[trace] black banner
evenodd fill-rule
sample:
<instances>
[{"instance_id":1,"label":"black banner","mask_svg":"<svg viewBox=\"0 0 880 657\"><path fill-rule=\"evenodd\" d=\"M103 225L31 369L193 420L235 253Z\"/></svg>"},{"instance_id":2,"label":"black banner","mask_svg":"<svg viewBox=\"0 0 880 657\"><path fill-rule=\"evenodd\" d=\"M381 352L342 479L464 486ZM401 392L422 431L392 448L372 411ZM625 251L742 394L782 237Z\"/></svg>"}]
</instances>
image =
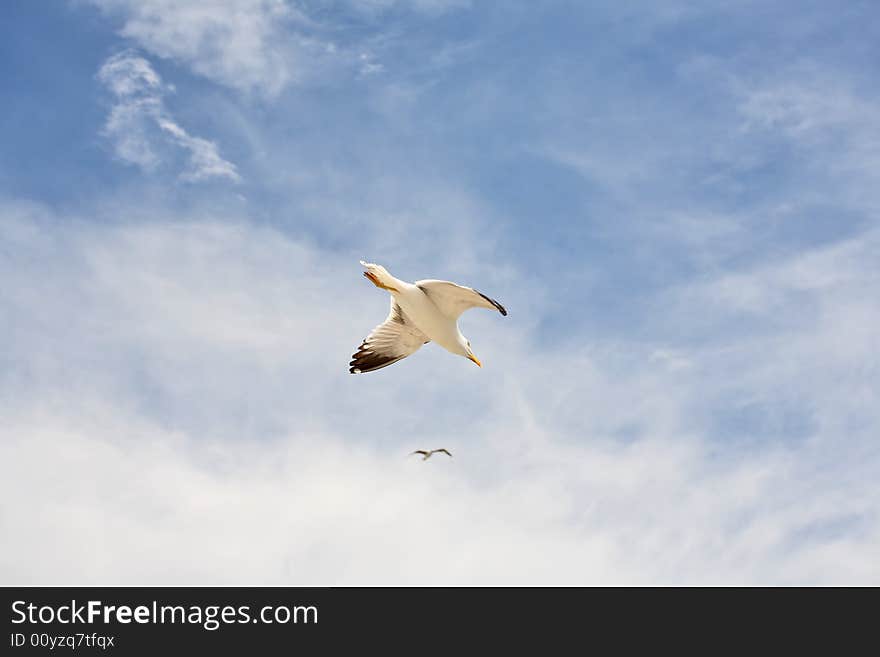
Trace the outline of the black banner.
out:
<instances>
[{"instance_id":1,"label":"black banner","mask_svg":"<svg viewBox=\"0 0 880 657\"><path fill-rule=\"evenodd\" d=\"M39 587L3 588L4 654L106 654L125 655L219 651L250 654L255 650L335 649L403 645L418 649L423 643L467 653L475 640L495 646L522 647L525 640L549 647L573 641L586 645L606 645L618 649L694 643L709 634L725 645L746 648L776 646L788 648L806 640L813 649L821 645L838 652L871 626L871 601L863 601L852 590L740 589L406 588L262 588Z\"/></svg>"}]
</instances>

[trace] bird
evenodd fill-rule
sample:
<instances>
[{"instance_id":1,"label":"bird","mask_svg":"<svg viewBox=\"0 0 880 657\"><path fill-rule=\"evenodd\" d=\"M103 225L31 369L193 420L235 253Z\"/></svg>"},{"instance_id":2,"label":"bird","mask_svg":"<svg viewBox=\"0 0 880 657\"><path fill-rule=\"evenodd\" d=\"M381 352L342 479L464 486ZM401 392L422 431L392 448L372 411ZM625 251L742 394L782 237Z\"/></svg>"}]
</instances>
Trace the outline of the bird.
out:
<instances>
[{"instance_id":1,"label":"bird","mask_svg":"<svg viewBox=\"0 0 880 657\"><path fill-rule=\"evenodd\" d=\"M371 372L388 366L414 353L425 344L432 341L454 354L465 357L481 368L482 364L474 354L469 341L458 328L457 319L467 309L477 307L496 311L507 317L507 310L497 301L474 289L443 280L426 279L409 283L395 278L381 265L359 261L365 269L364 276L377 287L391 293L389 316L364 339L349 364L351 375Z\"/></svg>"},{"instance_id":2,"label":"bird","mask_svg":"<svg viewBox=\"0 0 880 657\"><path fill-rule=\"evenodd\" d=\"M423 461L428 459L435 453L446 453L451 459L452 455L448 450L444 448L439 449L425 450L415 450L409 455L420 454L423 456L422 459Z\"/></svg>"}]
</instances>

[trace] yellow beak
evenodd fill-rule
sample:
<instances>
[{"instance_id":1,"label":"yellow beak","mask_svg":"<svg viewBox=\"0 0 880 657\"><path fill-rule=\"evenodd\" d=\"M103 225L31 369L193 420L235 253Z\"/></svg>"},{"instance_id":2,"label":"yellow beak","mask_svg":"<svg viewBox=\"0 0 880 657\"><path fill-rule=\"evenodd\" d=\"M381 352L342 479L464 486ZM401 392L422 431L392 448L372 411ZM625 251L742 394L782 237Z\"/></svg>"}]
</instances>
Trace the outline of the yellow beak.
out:
<instances>
[{"instance_id":1,"label":"yellow beak","mask_svg":"<svg viewBox=\"0 0 880 657\"><path fill-rule=\"evenodd\" d=\"M471 354L466 357L480 367L482 367L481 363L475 356Z\"/></svg>"}]
</instances>

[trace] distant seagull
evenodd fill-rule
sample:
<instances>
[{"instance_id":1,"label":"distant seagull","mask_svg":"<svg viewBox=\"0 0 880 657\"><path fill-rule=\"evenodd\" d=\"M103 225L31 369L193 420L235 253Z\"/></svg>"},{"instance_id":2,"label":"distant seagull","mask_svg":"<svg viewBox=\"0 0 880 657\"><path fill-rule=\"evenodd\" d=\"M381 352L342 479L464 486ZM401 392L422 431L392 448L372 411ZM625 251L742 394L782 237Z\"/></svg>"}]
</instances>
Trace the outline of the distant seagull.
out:
<instances>
[{"instance_id":1,"label":"distant seagull","mask_svg":"<svg viewBox=\"0 0 880 657\"><path fill-rule=\"evenodd\" d=\"M429 459L434 453L446 453L451 459L452 454L444 448L428 450L416 450L409 455L419 454L423 455L422 461Z\"/></svg>"},{"instance_id":2,"label":"distant seagull","mask_svg":"<svg viewBox=\"0 0 880 657\"><path fill-rule=\"evenodd\" d=\"M367 270L364 275L378 287L391 292L391 310L386 320L372 331L353 355L350 364L350 373L357 374L374 371L392 364L410 355L432 340L454 354L463 356L482 367L471 349L470 343L461 333L457 324L458 317L467 309L477 307L496 310L506 317L507 311L500 303L473 289L442 280L421 280L411 283L396 279L383 266L360 261Z\"/></svg>"}]
</instances>

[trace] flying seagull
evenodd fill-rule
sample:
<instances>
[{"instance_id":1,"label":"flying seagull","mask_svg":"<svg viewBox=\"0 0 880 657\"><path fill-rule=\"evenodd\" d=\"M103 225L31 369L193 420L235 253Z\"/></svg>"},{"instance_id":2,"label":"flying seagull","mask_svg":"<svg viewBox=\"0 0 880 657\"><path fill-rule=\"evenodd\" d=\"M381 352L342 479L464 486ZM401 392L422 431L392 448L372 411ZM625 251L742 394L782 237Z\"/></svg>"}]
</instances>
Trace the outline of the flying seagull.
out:
<instances>
[{"instance_id":1,"label":"flying seagull","mask_svg":"<svg viewBox=\"0 0 880 657\"><path fill-rule=\"evenodd\" d=\"M452 454L444 448L428 450L416 450L409 455L420 454L423 456L422 461L426 460L430 458L434 453L446 453L451 459Z\"/></svg>"},{"instance_id":2,"label":"flying seagull","mask_svg":"<svg viewBox=\"0 0 880 657\"><path fill-rule=\"evenodd\" d=\"M476 290L447 281L426 279L410 283L395 278L383 266L361 261L365 269L364 276L380 288L391 293L391 306L389 316L366 337L350 361L350 373L358 374L377 370L392 364L414 353L424 344L433 341L454 354L464 356L481 367L481 363L471 349L470 343L461 333L457 324L458 317L467 309L477 307L496 310L506 317L507 311L501 304Z\"/></svg>"}]
</instances>

